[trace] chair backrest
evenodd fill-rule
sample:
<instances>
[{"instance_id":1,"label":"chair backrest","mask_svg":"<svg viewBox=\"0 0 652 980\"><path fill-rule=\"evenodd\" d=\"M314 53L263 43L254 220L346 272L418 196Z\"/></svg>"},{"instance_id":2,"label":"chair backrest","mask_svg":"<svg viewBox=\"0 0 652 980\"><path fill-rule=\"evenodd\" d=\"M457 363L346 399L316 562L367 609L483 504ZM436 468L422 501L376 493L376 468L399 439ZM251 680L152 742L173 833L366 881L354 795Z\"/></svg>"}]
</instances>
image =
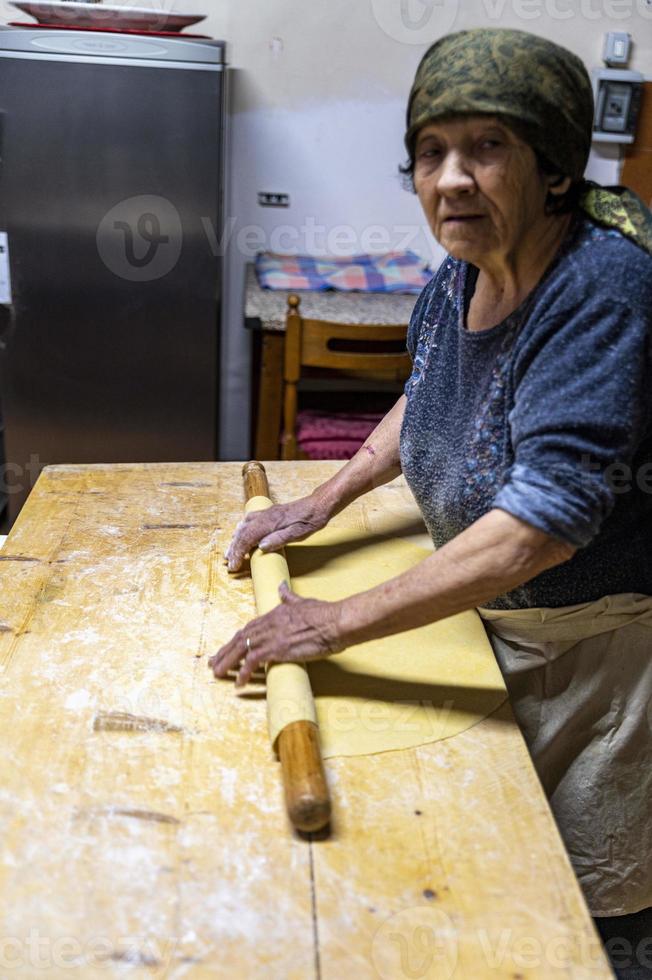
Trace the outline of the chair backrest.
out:
<instances>
[{"instance_id":1,"label":"chair backrest","mask_svg":"<svg viewBox=\"0 0 652 980\"><path fill-rule=\"evenodd\" d=\"M407 325L375 325L332 322L302 318L299 311L300 298L293 294L288 297L285 338L282 459L296 459L297 386L303 367L327 369L352 378L364 378L382 381L404 381L411 373L411 361L406 349Z\"/></svg>"}]
</instances>

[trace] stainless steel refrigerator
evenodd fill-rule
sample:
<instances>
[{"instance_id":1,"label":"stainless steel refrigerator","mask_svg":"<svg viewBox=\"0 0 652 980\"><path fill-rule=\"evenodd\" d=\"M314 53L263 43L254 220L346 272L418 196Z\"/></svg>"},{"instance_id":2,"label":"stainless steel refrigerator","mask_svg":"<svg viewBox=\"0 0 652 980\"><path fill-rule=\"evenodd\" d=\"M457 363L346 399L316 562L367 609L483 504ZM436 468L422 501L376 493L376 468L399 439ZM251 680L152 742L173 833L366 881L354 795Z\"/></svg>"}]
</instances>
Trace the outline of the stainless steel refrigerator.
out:
<instances>
[{"instance_id":1,"label":"stainless steel refrigerator","mask_svg":"<svg viewBox=\"0 0 652 980\"><path fill-rule=\"evenodd\" d=\"M0 234L5 232L10 294L0 296L0 402L4 418L5 472L11 518L16 516L41 466L51 463L208 460L217 458L219 326L222 285L221 261L214 244L222 227L225 106L224 42L45 29L1 29L0 34Z\"/></svg>"}]
</instances>

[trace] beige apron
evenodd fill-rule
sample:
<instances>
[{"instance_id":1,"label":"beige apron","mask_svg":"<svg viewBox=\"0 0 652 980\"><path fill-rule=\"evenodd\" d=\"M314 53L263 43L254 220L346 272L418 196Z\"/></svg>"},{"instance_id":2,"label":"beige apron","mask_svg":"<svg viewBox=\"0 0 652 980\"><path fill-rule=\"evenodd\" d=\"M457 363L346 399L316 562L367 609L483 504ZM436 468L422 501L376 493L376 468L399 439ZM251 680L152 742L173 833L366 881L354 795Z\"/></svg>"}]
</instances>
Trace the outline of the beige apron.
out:
<instances>
[{"instance_id":1,"label":"beige apron","mask_svg":"<svg viewBox=\"0 0 652 980\"><path fill-rule=\"evenodd\" d=\"M631 593L607 596L595 602L566 607L513 610L479 609L505 680L510 699L591 912L595 917L628 914L652 906L652 596Z\"/></svg>"}]
</instances>

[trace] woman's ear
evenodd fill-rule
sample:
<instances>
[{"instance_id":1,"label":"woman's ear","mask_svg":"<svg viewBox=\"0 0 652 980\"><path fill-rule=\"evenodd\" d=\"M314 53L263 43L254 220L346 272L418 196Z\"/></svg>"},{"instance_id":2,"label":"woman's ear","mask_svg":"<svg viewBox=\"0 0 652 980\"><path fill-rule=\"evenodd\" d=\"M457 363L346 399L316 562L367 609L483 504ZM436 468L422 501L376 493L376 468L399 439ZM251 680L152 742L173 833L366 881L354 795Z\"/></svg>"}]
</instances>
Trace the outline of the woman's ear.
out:
<instances>
[{"instance_id":1,"label":"woman's ear","mask_svg":"<svg viewBox=\"0 0 652 980\"><path fill-rule=\"evenodd\" d=\"M548 178L548 191L555 196L560 196L566 193L570 188L572 181L570 177L559 175L553 175Z\"/></svg>"}]
</instances>

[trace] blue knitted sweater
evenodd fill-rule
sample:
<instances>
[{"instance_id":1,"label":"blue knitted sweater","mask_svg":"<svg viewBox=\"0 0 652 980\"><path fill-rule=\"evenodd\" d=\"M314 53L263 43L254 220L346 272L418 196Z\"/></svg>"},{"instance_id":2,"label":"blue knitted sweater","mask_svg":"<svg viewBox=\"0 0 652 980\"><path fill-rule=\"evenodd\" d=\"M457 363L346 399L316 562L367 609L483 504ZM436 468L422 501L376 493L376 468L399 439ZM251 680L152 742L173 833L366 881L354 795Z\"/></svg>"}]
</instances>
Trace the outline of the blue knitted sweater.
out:
<instances>
[{"instance_id":1,"label":"blue knitted sweater","mask_svg":"<svg viewBox=\"0 0 652 980\"><path fill-rule=\"evenodd\" d=\"M631 592L652 595L652 257L616 231L601 228L578 216L545 277L515 312L498 325L479 332L466 329L466 314L479 272L473 265L448 257L418 299L410 324L408 343L414 370L406 385L407 404L401 434L401 466L436 546L442 546L490 510L497 507L578 548L573 558L485 605L495 608L556 607L591 601L608 594Z\"/></svg>"}]
</instances>

